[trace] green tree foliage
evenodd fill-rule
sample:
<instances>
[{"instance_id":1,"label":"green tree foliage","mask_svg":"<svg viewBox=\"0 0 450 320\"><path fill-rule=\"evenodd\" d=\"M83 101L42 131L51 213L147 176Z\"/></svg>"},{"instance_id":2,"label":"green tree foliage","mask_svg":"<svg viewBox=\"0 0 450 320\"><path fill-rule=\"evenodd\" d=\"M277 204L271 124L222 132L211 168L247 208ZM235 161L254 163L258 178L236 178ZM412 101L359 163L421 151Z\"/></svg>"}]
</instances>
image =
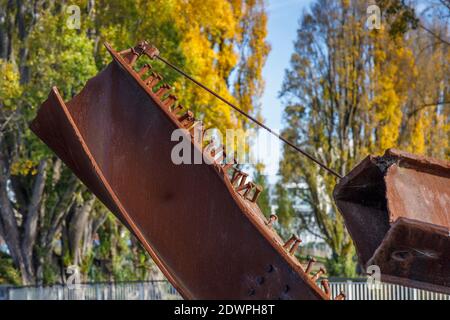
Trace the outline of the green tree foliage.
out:
<instances>
[{"instance_id":1,"label":"green tree foliage","mask_svg":"<svg viewBox=\"0 0 450 320\"><path fill-rule=\"evenodd\" d=\"M18 285L21 283L21 279L20 274L14 266L12 259L7 254L0 252L0 285L5 284L9 284Z\"/></svg>"},{"instance_id":2,"label":"green tree foliage","mask_svg":"<svg viewBox=\"0 0 450 320\"><path fill-rule=\"evenodd\" d=\"M270 186L267 178L264 174L264 164L257 164L255 167L254 177L253 178L253 182L260 186L264 190L260 194L258 198L257 203L263 214L268 218L272 212L271 203Z\"/></svg>"},{"instance_id":3,"label":"green tree foliage","mask_svg":"<svg viewBox=\"0 0 450 320\"><path fill-rule=\"evenodd\" d=\"M85 281L94 280L134 280L150 278L155 269L149 257L134 238L86 189L61 162L29 131L28 124L35 115L37 107L45 100L51 87L57 86L67 101L82 88L88 79L105 67L111 59L101 43L108 40L118 51L133 46L138 40L147 39L160 48L164 56L230 99L244 103L247 111L256 113L263 84L261 72L268 50L265 40L267 18L262 0L201 0L180 1L170 0L139 1L123 0L27 1L0 0L0 238L4 239L10 252L9 265L14 267L23 284L61 282L65 280L65 268L74 264L80 267ZM211 109L217 102L156 61L155 66L176 89L182 103L192 109L208 123L221 129L244 127L238 118L223 104ZM71 29L68 20L74 18L74 12L67 11L69 4L80 7L80 29ZM10 269L2 268L0 278L6 281L17 282ZM240 74L238 78L246 81L237 85L233 72Z\"/></svg>"},{"instance_id":4,"label":"green tree foliage","mask_svg":"<svg viewBox=\"0 0 450 320\"><path fill-rule=\"evenodd\" d=\"M435 38L431 34L402 25L382 23L381 30L368 30L365 26L367 3L359 1L333 1L317 0L312 6L310 11L302 15L290 67L287 71L281 94L285 104L285 128L283 134L329 166L344 175L369 153L381 153L385 148L396 147L441 158L448 158L449 110L444 103L448 93L448 46L435 43ZM302 229L323 239L333 251L328 264L331 275L355 275L354 246L331 197L336 179L285 146L280 168L282 179L277 191L280 196L281 207L288 213L283 213L283 220L298 219ZM448 30L448 24L440 24L438 28Z\"/></svg>"}]
</instances>

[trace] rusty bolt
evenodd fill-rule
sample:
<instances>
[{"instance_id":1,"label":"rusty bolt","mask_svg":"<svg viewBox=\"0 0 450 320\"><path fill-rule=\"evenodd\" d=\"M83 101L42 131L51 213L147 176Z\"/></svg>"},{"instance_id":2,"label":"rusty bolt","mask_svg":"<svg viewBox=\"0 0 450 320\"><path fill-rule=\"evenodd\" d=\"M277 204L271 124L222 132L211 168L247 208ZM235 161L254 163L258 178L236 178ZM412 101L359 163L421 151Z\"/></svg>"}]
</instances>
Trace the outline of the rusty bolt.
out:
<instances>
[{"instance_id":1,"label":"rusty bolt","mask_svg":"<svg viewBox=\"0 0 450 320\"><path fill-rule=\"evenodd\" d=\"M263 190L261 186L259 185L255 185L255 191L253 196L251 200L251 202L255 203L259 197L261 193Z\"/></svg>"},{"instance_id":2,"label":"rusty bolt","mask_svg":"<svg viewBox=\"0 0 450 320\"><path fill-rule=\"evenodd\" d=\"M145 41L141 41L136 46L119 52L119 55L121 55L125 62L131 66L133 66L144 50L142 49L145 45Z\"/></svg>"},{"instance_id":3,"label":"rusty bolt","mask_svg":"<svg viewBox=\"0 0 450 320\"><path fill-rule=\"evenodd\" d=\"M129 65L132 66L133 66L139 57L139 56L138 52L134 49L130 50L132 51L132 56L129 62Z\"/></svg>"},{"instance_id":4,"label":"rusty bolt","mask_svg":"<svg viewBox=\"0 0 450 320\"><path fill-rule=\"evenodd\" d=\"M137 60L147 49L149 45L147 41L143 40L144 41L140 41L134 48L131 48L132 57L131 58L130 63L129 61L130 66L133 66Z\"/></svg>"},{"instance_id":5,"label":"rusty bolt","mask_svg":"<svg viewBox=\"0 0 450 320\"><path fill-rule=\"evenodd\" d=\"M322 278L321 283L324 289L324 292L329 299L331 295L331 292L329 284L328 279L323 279Z\"/></svg>"},{"instance_id":6,"label":"rusty bolt","mask_svg":"<svg viewBox=\"0 0 450 320\"><path fill-rule=\"evenodd\" d=\"M307 274L309 274L310 273L315 262L317 262L317 260L313 257L310 259L309 259L305 272Z\"/></svg>"},{"instance_id":7,"label":"rusty bolt","mask_svg":"<svg viewBox=\"0 0 450 320\"><path fill-rule=\"evenodd\" d=\"M346 298L345 292L343 291L341 291L338 296L335 297L334 300L345 300Z\"/></svg>"},{"instance_id":8,"label":"rusty bolt","mask_svg":"<svg viewBox=\"0 0 450 320\"><path fill-rule=\"evenodd\" d=\"M286 242L283 246L284 249L286 249L290 248L296 239L298 239L296 235L292 235L291 238L290 237L288 241L286 241Z\"/></svg>"},{"instance_id":9,"label":"rusty bolt","mask_svg":"<svg viewBox=\"0 0 450 320\"><path fill-rule=\"evenodd\" d=\"M163 84L156 92L155 94L160 98L162 98L164 94L168 92L172 88L171 86L167 84Z\"/></svg>"},{"instance_id":10,"label":"rusty bolt","mask_svg":"<svg viewBox=\"0 0 450 320\"><path fill-rule=\"evenodd\" d=\"M138 75L141 77L147 72L152 69L152 66L150 64L146 64L138 71Z\"/></svg>"},{"instance_id":11,"label":"rusty bolt","mask_svg":"<svg viewBox=\"0 0 450 320\"><path fill-rule=\"evenodd\" d=\"M147 49L149 45L149 44L146 40L142 40L138 42L138 44L131 50L134 50L138 55L142 55Z\"/></svg>"},{"instance_id":12,"label":"rusty bolt","mask_svg":"<svg viewBox=\"0 0 450 320\"><path fill-rule=\"evenodd\" d=\"M147 86L151 89L160 82L163 78L160 74L153 72L152 72L151 76L150 76L145 80L144 81Z\"/></svg>"},{"instance_id":13,"label":"rusty bolt","mask_svg":"<svg viewBox=\"0 0 450 320\"><path fill-rule=\"evenodd\" d=\"M128 54L132 52L132 50L133 49L129 48L118 52L119 55L123 55Z\"/></svg>"},{"instance_id":14,"label":"rusty bolt","mask_svg":"<svg viewBox=\"0 0 450 320\"><path fill-rule=\"evenodd\" d=\"M317 281L322 275L326 273L325 269L324 269L321 267L317 273L310 278L314 281Z\"/></svg>"},{"instance_id":15,"label":"rusty bolt","mask_svg":"<svg viewBox=\"0 0 450 320\"><path fill-rule=\"evenodd\" d=\"M266 223L267 226L271 227L274 225L272 224L276 222L278 218L277 215L273 214L271 214L269 219Z\"/></svg>"},{"instance_id":16,"label":"rusty bolt","mask_svg":"<svg viewBox=\"0 0 450 320\"><path fill-rule=\"evenodd\" d=\"M302 241L300 240L302 239L297 239L292 246L289 252L292 256L293 255Z\"/></svg>"},{"instance_id":17,"label":"rusty bolt","mask_svg":"<svg viewBox=\"0 0 450 320\"><path fill-rule=\"evenodd\" d=\"M148 45L145 50L145 54L152 60L160 54L159 50L154 46L152 45Z\"/></svg>"},{"instance_id":18,"label":"rusty bolt","mask_svg":"<svg viewBox=\"0 0 450 320\"><path fill-rule=\"evenodd\" d=\"M179 104L177 106L172 108L171 111L174 115L178 114L183 108L183 105Z\"/></svg>"},{"instance_id":19,"label":"rusty bolt","mask_svg":"<svg viewBox=\"0 0 450 320\"><path fill-rule=\"evenodd\" d=\"M183 123L185 121L189 121L189 122L193 121L194 117L194 115L191 111L187 111L185 114L181 115L178 119L179 122Z\"/></svg>"},{"instance_id":20,"label":"rusty bolt","mask_svg":"<svg viewBox=\"0 0 450 320\"><path fill-rule=\"evenodd\" d=\"M235 169L234 166L236 163L234 159L233 160L232 162L224 163L222 168L225 173L229 173L228 172L231 168Z\"/></svg>"},{"instance_id":21,"label":"rusty bolt","mask_svg":"<svg viewBox=\"0 0 450 320\"><path fill-rule=\"evenodd\" d=\"M248 182L247 184L243 185L239 185L236 189L237 193L238 192L245 190L243 194L242 195L244 198L250 200L249 197L250 191L257 187L256 186L253 182Z\"/></svg>"},{"instance_id":22,"label":"rusty bolt","mask_svg":"<svg viewBox=\"0 0 450 320\"><path fill-rule=\"evenodd\" d=\"M235 169L233 176L231 180L231 183L234 185L238 182L237 186L240 187L244 186L247 178L248 176L248 174L243 172L236 168Z\"/></svg>"},{"instance_id":23,"label":"rusty bolt","mask_svg":"<svg viewBox=\"0 0 450 320\"><path fill-rule=\"evenodd\" d=\"M291 237L283 246L284 249L289 250L290 255L291 254L295 253L295 251L298 247L298 246L301 242L301 241L296 235L292 235Z\"/></svg>"},{"instance_id":24,"label":"rusty bolt","mask_svg":"<svg viewBox=\"0 0 450 320\"><path fill-rule=\"evenodd\" d=\"M156 78L158 74L155 72L151 72L150 76L145 79L144 82L148 87L152 81Z\"/></svg>"},{"instance_id":25,"label":"rusty bolt","mask_svg":"<svg viewBox=\"0 0 450 320\"><path fill-rule=\"evenodd\" d=\"M178 98L174 95L173 94L169 94L167 98L163 101L163 104L165 107L170 109L176 102Z\"/></svg>"}]
</instances>

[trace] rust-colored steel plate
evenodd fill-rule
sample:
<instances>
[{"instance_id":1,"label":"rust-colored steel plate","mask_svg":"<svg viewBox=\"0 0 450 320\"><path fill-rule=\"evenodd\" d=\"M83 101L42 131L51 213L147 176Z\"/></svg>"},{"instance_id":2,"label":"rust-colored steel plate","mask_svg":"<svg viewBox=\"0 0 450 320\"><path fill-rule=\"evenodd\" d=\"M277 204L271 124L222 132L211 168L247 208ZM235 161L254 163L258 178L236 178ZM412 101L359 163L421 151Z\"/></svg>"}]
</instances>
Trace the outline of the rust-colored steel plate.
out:
<instances>
[{"instance_id":1,"label":"rust-colored steel plate","mask_svg":"<svg viewBox=\"0 0 450 320\"><path fill-rule=\"evenodd\" d=\"M381 157L368 156L339 182L334 191L334 197L337 205L344 217L346 224L355 244L361 264L365 267L372 265L379 265L383 281L421 288L450 294L450 163L419 156L396 150L390 149Z\"/></svg>"},{"instance_id":2,"label":"rust-colored steel plate","mask_svg":"<svg viewBox=\"0 0 450 320\"><path fill-rule=\"evenodd\" d=\"M101 72L87 83L84 89L70 101L65 104L55 87L40 109L36 118L31 125L32 130L52 149L97 196L137 237L169 280L185 299L325 299L329 298L303 270L299 262L283 248L283 242L267 222L257 205L236 188L232 183L226 168L220 163L190 165L186 164L176 165L171 161L171 151L176 142L171 141L171 135L174 129L184 127L182 118L169 107L169 97L161 95L160 85L154 87L156 76L149 80L132 68L134 60L130 59L130 51L122 56L106 45L113 58L112 62ZM193 145L195 152L201 152L198 145Z\"/></svg>"}]
</instances>

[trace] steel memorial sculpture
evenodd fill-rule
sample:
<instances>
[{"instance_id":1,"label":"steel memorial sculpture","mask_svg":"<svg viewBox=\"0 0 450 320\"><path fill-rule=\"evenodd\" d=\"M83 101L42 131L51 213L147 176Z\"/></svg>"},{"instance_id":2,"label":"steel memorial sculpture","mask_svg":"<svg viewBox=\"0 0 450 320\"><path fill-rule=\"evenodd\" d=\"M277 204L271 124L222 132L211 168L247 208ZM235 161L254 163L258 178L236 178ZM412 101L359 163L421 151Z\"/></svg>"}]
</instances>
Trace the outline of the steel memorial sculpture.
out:
<instances>
[{"instance_id":1,"label":"steel memorial sculpture","mask_svg":"<svg viewBox=\"0 0 450 320\"><path fill-rule=\"evenodd\" d=\"M293 255L302 241L294 235L284 242L272 227L275 216L266 219L256 203L261 190L226 154L223 147L216 148L205 154L204 147L192 138L199 123L191 112L179 104L169 85L147 64L136 70L136 62L142 56L160 60L282 140L335 176L341 176L259 122L161 57L158 50L143 40L135 47L119 52L104 44L114 60L106 68L88 82L83 90L66 103L54 87L31 125L31 129L67 164L80 179L135 235L167 278L185 299L331 299L331 292L323 268L311 275L312 260L305 267ZM364 161L339 183L335 191L335 198L357 247L362 264L376 263L386 271L386 280L447 292L450 287L448 221L450 202L449 165L431 161L418 164L401 153L391 152L388 164L373 163L373 158ZM185 129L183 133L192 143L193 155L201 154L209 160L198 165L174 164L170 159L174 143L170 136L175 129ZM427 190L417 186L412 192L408 187L409 182L418 183L425 179ZM414 198L429 195L426 206ZM345 294L341 293L335 299L345 299ZM407 199L402 196L404 192L410 194ZM406 264L408 272L400 270ZM419 166L421 174L414 173Z\"/></svg>"}]
</instances>

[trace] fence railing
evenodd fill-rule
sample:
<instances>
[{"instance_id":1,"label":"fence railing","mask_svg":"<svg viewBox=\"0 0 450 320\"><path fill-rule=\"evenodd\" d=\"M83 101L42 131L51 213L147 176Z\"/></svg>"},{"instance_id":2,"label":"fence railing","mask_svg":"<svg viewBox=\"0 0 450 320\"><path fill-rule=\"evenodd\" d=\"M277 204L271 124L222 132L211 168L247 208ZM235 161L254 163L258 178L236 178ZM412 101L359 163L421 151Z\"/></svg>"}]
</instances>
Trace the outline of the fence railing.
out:
<instances>
[{"instance_id":1,"label":"fence railing","mask_svg":"<svg viewBox=\"0 0 450 320\"><path fill-rule=\"evenodd\" d=\"M164 280L156 280L158 281L138 282L102 283L82 284L77 288L70 288L65 285L57 285L45 287L0 287L0 299L11 300L178 300L182 298L176 291L170 283ZM342 289L345 292L348 300L450 300L449 295L384 283L379 284L378 289L371 289L366 282L359 282L348 281L344 282L331 282L330 285L333 297L339 294Z\"/></svg>"},{"instance_id":2,"label":"fence railing","mask_svg":"<svg viewBox=\"0 0 450 320\"><path fill-rule=\"evenodd\" d=\"M348 281L344 282L330 282L330 287L333 297L339 294L341 290L345 292L347 300L450 300L450 295L407 287L403 286L386 283L380 283L376 286L371 287L367 282L359 282Z\"/></svg>"},{"instance_id":3,"label":"fence railing","mask_svg":"<svg viewBox=\"0 0 450 320\"><path fill-rule=\"evenodd\" d=\"M4 288L5 292L3 296L8 300L177 300L182 298L170 283L164 280L157 281L138 282L101 283L80 284L73 288L70 288L66 285L56 285L44 287L35 287L31 286L21 287L14 287Z\"/></svg>"}]
</instances>

